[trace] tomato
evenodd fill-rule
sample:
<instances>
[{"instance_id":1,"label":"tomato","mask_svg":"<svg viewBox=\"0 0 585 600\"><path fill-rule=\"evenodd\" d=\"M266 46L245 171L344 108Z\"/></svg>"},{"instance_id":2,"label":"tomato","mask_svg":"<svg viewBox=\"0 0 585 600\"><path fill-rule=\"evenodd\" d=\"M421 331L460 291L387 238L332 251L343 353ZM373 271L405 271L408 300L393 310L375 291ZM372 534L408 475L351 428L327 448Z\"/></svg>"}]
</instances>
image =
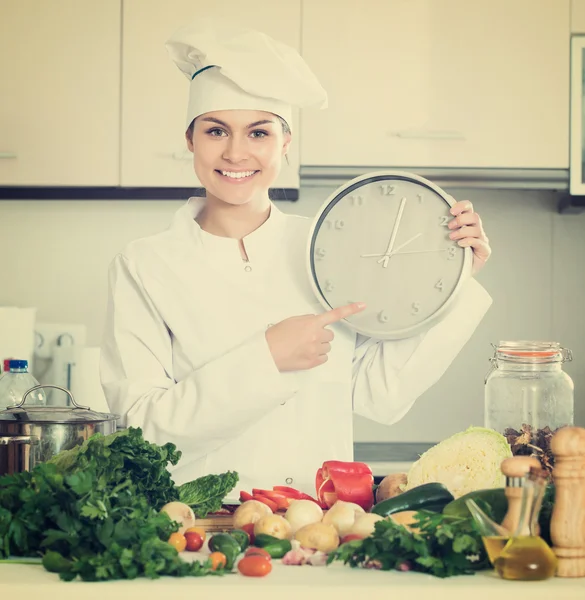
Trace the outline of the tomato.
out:
<instances>
[{"instance_id":1,"label":"tomato","mask_svg":"<svg viewBox=\"0 0 585 600\"><path fill-rule=\"evenodd\" d=\"M241 574L245 576L258 577L266 576L272 569L272 563L259 556L249 555L240 560L238 564L238 569Z\"/></svg>"},{"instance_id":2,"label":"tomato","mask_svg":"<svg viewBox=\"0 0 585 600\"><path fill-rule=\"evenodd\" d=\"M201 537L203 541L204 542L206 538L206 532L204 528L202 527L189 527L185 532L185 534L191 532L198 533Z\"/></svg>"},{"instance_id":3,"label":"tomato","mask_svg":"<svg viewBox=\"0 0 585 600\"><path fill-rule=\"evenodd\" d=\"M194 531L186 531L184 535L186 539L186 549L189 551L193 551L195 552L200 550L203 545L203 540L201 536L198 532Z\"/></svg>"},{"instance_id":4,"label":"tomato","mask_svg":"<svg viewBox=\"0 0 585 600\"><path fill-rule=\"evenodd\" d=\"M356 534L349 534L341 538L340 543L343 544L350 541L356 540L360 540L364 539L364 537Z\"/></svg>"},{"instance_id":5,"label":"tomato","mask_svg":"<svg viewBox=\"0 0 585 600\"><path fill-rule=\"evenodd\" d=\"M186 548L187 542L185 536L178 532L176 532L171 534L169 538L168 543L174 547L178 552L183 552Z\"/></svg>"},{"instance_id":6,"label":"tomato","mask_svg":"<svg viewBox=\"0 0 585 600\"><path fill-rule=\"evenodd\" d=\"M270 553L262 548L258 548L253 546L249 547L245 553L245 557L252 556L257 556L261 557L265 560L271 561L272 559Z\"/></svg>"},{"instance_id":7,"label":"tomato","mask_svg":"<svg viewBox=\"0 0 585 600\"><path fill-rule=\"evenodd\" d=\"M227 561L226 557L223 553L219 552L212 552L209 557L209 559L211 562L211 569L214 571L221 567L221 569L225 568Z\"/></svg>"},{"instance_id":8,"label":"tomato","mask_svg":"<svg viewBox=\"0 0 585 600\"><path fill-rule=\"evenodd\" d=\"M255 539L254 532L254 528L255 524L254 523L250 523L241 527L241 529L247 533L250 539L250 544L253 544Z\"/></svg>"}]
</instances>

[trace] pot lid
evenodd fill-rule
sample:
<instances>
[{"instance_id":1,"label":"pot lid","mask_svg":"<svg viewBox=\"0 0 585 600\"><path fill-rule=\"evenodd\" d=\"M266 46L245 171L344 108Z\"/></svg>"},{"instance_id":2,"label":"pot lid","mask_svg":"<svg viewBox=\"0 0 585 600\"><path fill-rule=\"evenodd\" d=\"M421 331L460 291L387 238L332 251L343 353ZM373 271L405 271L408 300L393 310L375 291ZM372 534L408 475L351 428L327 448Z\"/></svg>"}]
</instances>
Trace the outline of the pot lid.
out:
<instances>
[{"instance_id":1,"label":"pot lid","mask_svg":"<svg viewBox=\"0 0 585 600\"><path fill-rule=\"evenodd\" d=\"M27 422L36 423L77 423L81 424L105 422L119 419L118 415L107 413L102 413L92 410L88 407L78 405L72 395L67 389L52 385L39 385L32 388L25 393L20 404L0 410L0 423L12 422L13 423L23 423ZM42 406L26 405L26 399L29 394L36 390L42 388L54 388L64 392L68 395L73 406Z\"/></svg>"}]
</instances>

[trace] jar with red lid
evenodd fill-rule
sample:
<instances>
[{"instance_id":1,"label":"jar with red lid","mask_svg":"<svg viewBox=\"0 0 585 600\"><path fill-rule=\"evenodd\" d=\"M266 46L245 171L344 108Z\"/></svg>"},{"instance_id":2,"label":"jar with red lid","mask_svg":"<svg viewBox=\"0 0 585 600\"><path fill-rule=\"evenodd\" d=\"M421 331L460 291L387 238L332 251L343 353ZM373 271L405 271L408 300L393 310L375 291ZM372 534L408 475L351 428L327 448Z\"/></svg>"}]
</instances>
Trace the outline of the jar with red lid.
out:
<instances>
[{"instance_id":1,"label":"jar with red lid","mask_svg":"<svg viewBox=\"0 0 585 600\"><path fill-rule=\"evenodd\" d=\"M550 448L550 441L558 428L573 424L574 412L574 387L572 379L563 369L563 363L572 360L572 352L556 342L532 341L501 341L494 349L494 356L490 359L492 367L485 380L485 403L484 410L485 426L503 434L510 444L514 455L531 455L539 458L544 468L551 471L554 464L554 458Z\"/></svg>"}]
</instances>

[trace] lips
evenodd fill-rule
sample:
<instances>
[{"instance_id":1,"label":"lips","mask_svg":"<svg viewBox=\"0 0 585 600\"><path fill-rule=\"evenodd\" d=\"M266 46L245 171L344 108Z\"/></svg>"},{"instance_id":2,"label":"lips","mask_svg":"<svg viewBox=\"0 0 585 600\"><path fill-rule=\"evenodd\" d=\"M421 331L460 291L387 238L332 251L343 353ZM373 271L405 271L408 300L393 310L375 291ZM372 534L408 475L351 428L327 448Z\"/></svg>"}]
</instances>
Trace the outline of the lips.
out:
<instances>
[{"instance_id":1,"label":"lips","mask_svg":"<svg viewBox=\"0 0 585 600\"><path fill-rule=\"evenodd\" d=\"M215 172L224 180L229 183L238 184L246 182L252 179L259 172L258 170L236 171L230 171L216 170Z\"/></svg>"}]
</instances>

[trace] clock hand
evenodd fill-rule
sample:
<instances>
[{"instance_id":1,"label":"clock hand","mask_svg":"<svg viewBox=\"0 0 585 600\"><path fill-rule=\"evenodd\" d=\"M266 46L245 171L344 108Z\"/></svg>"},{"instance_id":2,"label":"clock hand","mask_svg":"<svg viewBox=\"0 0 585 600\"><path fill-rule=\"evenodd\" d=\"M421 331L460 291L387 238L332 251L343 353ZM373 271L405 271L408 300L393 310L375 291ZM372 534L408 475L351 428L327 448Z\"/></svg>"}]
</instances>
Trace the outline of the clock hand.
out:
<instances>
[{"instance_id":1,"label":"clock hand","mask_svg":"<svg viewBox=\"0 0 585 600\"><path fill-rule=\"evenodd\" d=\"M448 247L443 249L420 250L414 251L407 251L399 252L397 248L396 251L392 253L392 255L397 254L425 253L440 252L448 251ZM365 254L359 256L363 257L375 257L388 256L385 254Z\"/></svg>"},{"instance_id":2,"label":"clock hand","mask_svg":"<svg viewBox=\"0 0 585 600\"><path fill-rule=\"evenodd\" d=\"M393 248L399 225L401 220L405 205L406 201L406 197L403 197L401 202L396 220L392 231L391 236L386 253L382 257L377 263L384 263L383 266L385 268L387 267L391 252Z\"/></svg>"},{"instance_id":3,"label":"clock hand","mask_svg":"<svg viewBox=\"0 0 585 600\"><path fill-rule=\"evenodd\" d=\"M385 256L390 257L398 253L403 248L409 244L422 235L422 232L417 234L405 242L389 253L383 254L369 254L361 255L361 257L366 257Z\"/></svg>"}]
</instances>

